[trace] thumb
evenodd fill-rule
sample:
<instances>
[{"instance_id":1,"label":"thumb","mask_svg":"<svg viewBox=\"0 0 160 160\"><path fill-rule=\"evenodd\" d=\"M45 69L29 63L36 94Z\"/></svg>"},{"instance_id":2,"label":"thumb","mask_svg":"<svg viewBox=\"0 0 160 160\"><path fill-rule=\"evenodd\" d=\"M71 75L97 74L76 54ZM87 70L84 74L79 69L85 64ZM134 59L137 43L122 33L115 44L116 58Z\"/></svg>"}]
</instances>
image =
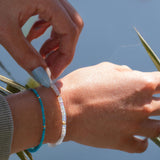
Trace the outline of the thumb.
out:
<instances>
[{"instance_id":1,"label":"thumb","mask_svg":"<svg viewBox=\"0 0 160 160\"><path fill-rule=\"evenodd\" d=\"M42 74L45 75L45 70L47 67L47 65L45 61L42 57L33 47L26 39L23 34L19 26L15 27L14 28L12 24L12 27L9 29L8 29L6 33L7 33L3 38L0 43L1 43L15 60L18 64L22 67L30 74L34 77L34 74L32 74L32 70L33 71L37 68L41 67L41 73L43 69L44 71L43 72ZM37 80L43 85L41 82L41 80L35 79ZM48 77L46 73L46 78Z\"/></svg>"}]
</instances>

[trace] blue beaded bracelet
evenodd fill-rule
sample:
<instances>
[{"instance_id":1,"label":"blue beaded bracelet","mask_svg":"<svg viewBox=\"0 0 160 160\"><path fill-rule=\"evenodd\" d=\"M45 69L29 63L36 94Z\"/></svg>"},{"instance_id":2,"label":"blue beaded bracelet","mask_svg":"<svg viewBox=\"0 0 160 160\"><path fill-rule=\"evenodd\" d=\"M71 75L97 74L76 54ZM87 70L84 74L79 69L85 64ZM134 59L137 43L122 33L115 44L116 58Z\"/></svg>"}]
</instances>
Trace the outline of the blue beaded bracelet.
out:
<instances>
[{"instance_id":1,"label":"blue beaded bracelet","mask_svg":"<svg viewBox=\"0 0 160 160\"><path fill-rule=\"evenodd\" d=\"M40 145L38 145L35 147L27 149L29 152L36 152L42 145L45 137L46 125L45 115L44 108L42 101L38 93L35 89L30 89L36 96L38 98L41 108L42 114L42 118L43 122L42 120L43 126L43 128L41 140L39 144Z\"/></svg>"}]
</instances>

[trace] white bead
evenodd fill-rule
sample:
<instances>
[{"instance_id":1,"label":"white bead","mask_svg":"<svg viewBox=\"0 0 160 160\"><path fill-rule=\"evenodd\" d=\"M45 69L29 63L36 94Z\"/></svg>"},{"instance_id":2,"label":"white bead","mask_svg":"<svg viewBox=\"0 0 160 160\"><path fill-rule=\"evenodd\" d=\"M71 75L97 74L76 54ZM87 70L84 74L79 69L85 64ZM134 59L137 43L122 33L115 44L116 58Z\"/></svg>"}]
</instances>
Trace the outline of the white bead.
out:
<instances>
[{"instance_id":1,"label":"white bead","mask_svg":"<svg viewBox=\"0 0 160 160\"><path fill-rule=\"evenodd\" d=\"M62 115L62 125L61 136L58 141L54 144L49 143L48 145L52 147L53 147L62 143L65 137L66 133L66 128L67 128L66 124L67 118L66 117L66 113L64 105L63 100L58 89L52 80L51 87L54 91L58 97L58 100L60 107Z\"/></svg>"}]
</instances>

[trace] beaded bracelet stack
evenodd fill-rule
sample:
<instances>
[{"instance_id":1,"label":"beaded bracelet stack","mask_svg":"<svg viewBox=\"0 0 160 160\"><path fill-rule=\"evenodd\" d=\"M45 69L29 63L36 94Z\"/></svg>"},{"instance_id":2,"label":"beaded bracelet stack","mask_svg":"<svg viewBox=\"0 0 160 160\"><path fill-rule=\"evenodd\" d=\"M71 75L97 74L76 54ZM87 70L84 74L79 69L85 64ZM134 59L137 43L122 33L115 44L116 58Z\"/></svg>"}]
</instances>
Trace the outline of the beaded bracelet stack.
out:
<instances>
[{"instance_id":1,"label":"beaded bracelet stack","mask_svg":"<svg viewBox=\"0 0 160 160\"><path fill-rule=\"evenodd\" d=\"M59 105L61 110L62 118L62 126L61 135L57 142L53 144L51 143L47 144L51 147L53 147L61 144L63 141L65 137L66 133L66 127L67 129L66 122L67 120L66 113L62 97L56 85L55 86L55 81L52 81L51 78L51 73L49 68L47 68L46 71L50 80L50 86L55 93L58 98Z\"/></svg>"},{"instance_id":2,"label":"beaded bracelet stack","mask_svg":"<svg viewBox=\"0 0 160 160\"><path fill-rule=\"evenodd\" d=\"M54 81L51 80L51 77L50 79L50 85L53 90L56 94L59 104L61 110L62 118L62 128L61 135L57 142L53 144L49 143L48 145L53 147L58 145L62 143L65 137L66 133L66 127L67 129L66 122L66 113L62 97L57 87L54 82ZM39 145L38 145L35 147L27 149L30 152L36 152L42 145L45 137L46 125L45 115L44 108L42 101L37 91L35 90L37 89L30 89L36 96L38 98L41 108L42 114L42 118L43 128L42 135ZM50 77L50 72L48 69L47 72L49 76Z\"/></svg>"}]
</instances>

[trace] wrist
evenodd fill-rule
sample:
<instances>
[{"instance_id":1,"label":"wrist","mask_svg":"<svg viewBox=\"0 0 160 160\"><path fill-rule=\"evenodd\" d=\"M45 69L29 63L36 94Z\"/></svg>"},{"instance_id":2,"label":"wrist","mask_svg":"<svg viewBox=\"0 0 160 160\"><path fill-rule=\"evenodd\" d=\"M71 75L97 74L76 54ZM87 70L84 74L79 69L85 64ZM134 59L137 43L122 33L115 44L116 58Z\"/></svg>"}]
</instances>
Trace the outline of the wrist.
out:
<instances>
[{"instance_id":1,"label":"wrist","mask_svg":"<svg viewBox=\"0 0 160 160\"><path fill-rule=\"evenodd\" d=\"M20 92L20 93L7 96L7 100L11 108L14 125L14 130L12 143L11 152L13 153L36 146L39 144L42 134L42 115L40 105L38 100L36 96L30 91L26 91L24 92ZM44 110L46 119L46 132L45 136L44 143L55 143L58 139L61 133L61 112L58 104L56 95L55 94L52 90L51 88L40 87L36 89L42 100L44 106Z\"/></svg>"},{"instance_id":2,"label":"wrist","mask_svg":"<svg viewBox=\"0 0 160 160\"><path fill-rule=\"evenodd\" d=\"M45 136L44 143L55 143L58 139L61 133L61 113L57 98L57 97L51 88L50 88L41 87L36 89L39 93L42 100L44 104L45 115L46 119L46 132Z\"/></svg>"}]
</instances>

